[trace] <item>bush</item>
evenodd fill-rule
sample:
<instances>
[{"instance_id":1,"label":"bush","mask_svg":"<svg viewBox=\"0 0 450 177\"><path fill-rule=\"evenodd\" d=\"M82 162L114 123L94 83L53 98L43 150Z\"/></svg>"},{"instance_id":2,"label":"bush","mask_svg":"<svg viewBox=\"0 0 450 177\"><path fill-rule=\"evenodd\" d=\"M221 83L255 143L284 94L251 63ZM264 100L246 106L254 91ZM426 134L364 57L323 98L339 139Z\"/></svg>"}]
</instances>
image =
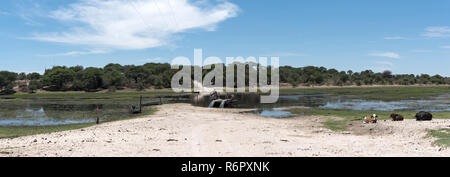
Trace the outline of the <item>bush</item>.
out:
<instances>
[{"instance_id":1,"label":"bush","mask_svg":"<svg viewBox=\"0 0 450 177\"><path fill-rule=\"evenodd\" d=\"M108 89L109 94L110 93L112 93L116 92L117 88L114 86L110 86Z\"/></svg>"},{"instance_id":2,"label":"bush","mask_svg":"<svg viewBox=\"0 0 450 177\"><path fill-rule=\"evenodd\" d=\"M5 89L0 92L0 95L9 95L14 94L17 92L13 90L13 84L10 84L6 86Z\"/></svg>"},{"instance_id":3,"label":"bush","mask_svg":"<svg viewBox=\"0 0 450 177\"><path fill-rule=\"evenodd\" d=\"M47 71L46 69L46 71L42 79L44 86L48 86L53 87L59 90L65 90L67 86L67 84L73 81L75 73L73 70L68 69L65 67L55 67Z\"/></svg>"},{"instance_id":4,"label":"bush","mask_svg":"<svg viewBox=\"0 0 450 177\"><path fill-rule=\"evenodd\" d=\"M144 83L140 82L138 83L137 84L136 90L138 91L142 91L146 88Z\"/></svg>"},{"instance_id":5,"label":"bush","mask_svg":"<svg viewBox=\"0 0 450 177\"><path fill-rule=\"evenodd\" d=\"M31 92L29 93L35 93L35 91L41 88L41 86L39 82L40 81L34 80L30 81L30 82L28 86L28 90Z\"/></svg>"}]
</instances>

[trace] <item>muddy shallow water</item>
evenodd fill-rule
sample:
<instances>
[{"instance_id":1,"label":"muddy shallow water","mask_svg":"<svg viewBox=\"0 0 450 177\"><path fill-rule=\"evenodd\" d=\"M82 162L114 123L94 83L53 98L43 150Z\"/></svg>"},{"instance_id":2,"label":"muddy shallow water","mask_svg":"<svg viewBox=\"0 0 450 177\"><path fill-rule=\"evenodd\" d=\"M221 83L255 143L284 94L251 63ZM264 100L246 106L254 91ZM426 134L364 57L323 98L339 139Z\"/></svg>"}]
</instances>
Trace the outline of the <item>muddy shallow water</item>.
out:
<instances>
[{"instance_id":1,"label":"muddy shallow water","mask_svg":"<svg viewBox=\"0 0 450 177\"><path fill-rule=\"evenodd\" d=\"M287 117L292 117L289 112L275 109L273 108L296 106L300 106L327 109L361 110L392 111L417 111L440 112L450 111L450 94L441 95L432 97L422 100L401 100L393 101L371 100L365 100L352 95L344 96L336 96L325 94L314 94L310 95L290 95L280 96L279 101L274 104L263 105L243 103L238 103L237 107L244 107L255 108L254 114L260 115L264 117L282 118Z\"/></svg>"},{"instance_id":2,"label":"muddy shallow water","mask_svg":"<svg viewBox=\"0 0 450 177\"><path fill-rule=\"evenodd\" d=\"M358 98L355 96L343 96L321 95L299 95L281 96L279 102L273 106L303 106L320 108L327 109L337 109L360 110L367 110L388 111L397 110L420 111L439 112L450 111L450 94L446 94L428 98L423 100L402 100L392 101L370 100L366 100Z\"/></svg>"},{"instance_id":3,"label":"muddy shallow water","mask_svg":"<svg viewBox=\"0 0 450 177\"><path fill-rule=\"evenodd\" d=\"M63 125L72 124L91 123L95 122L98 117L101 122L110 121L132 117L134 115L130 113L130 106L134 105L139 109L139 99L131 99L118 102L111 102L107 100L94 100L72 99L66 100L32 100L24 102L0 102L0 126L40 126ZM164 103L183 102L190 102L182 99L175 101L170 99L163 99ZM143 104L147 103L160 100L158 99L144 99Z\"/></svg>"}]
</instances>

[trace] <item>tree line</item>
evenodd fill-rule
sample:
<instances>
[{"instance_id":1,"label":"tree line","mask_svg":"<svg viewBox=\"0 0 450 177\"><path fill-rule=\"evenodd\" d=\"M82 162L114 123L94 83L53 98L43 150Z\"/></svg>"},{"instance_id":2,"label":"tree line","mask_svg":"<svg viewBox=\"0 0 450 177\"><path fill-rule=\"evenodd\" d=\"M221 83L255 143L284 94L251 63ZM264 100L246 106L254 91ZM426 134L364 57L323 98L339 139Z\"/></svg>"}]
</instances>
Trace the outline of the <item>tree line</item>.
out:
<instances>
[{"instance_id":1,"label":"tree line","mask_svg":"<svg viewBox=\"0 0 450 177\"><path fill-rule=\"evenodd\" d=\"M170 88L171 77L180 70L172 69L169 63L148 63L143 65L131 65L109 64L102 68L75 66L71 67L61 66L56 66L50 69L45 70L44 74L34 73L17 73L6 71L0 71L0 94L12 94L16 92L14 88L18 87L21 91L33 93L37 90L41 89L49 91L83 91L92 92L107 89L111 92L121 89L127 88L139 90L143 90L147 88L153 88L157 89ZM365 85L401 85L432 84L439 85L450 84L450 78L437 75L431 76L427 74L413 75L415 74L394 74L390 71L386 71L378 73L368 70L359 72L347 71L339 71L335 69L328 69L324 67L317 67L313 66L301 67L282 66L279 68L280 80L281 83L288 83L293 86L309 86L330 85L337 86L356 85L360 86ZM242 66L246 68L246 82L248 85L248 74L250 70L258 70L255 63L235 63L226 67L223 63L224 71L229 67L235 67ZM209 69L203 69L203 76L214 69L214 65ZM270 69L268 69L268 78L270 83ZM235 82L237 74L235 72Z\"/></svg>"}]
</instances>

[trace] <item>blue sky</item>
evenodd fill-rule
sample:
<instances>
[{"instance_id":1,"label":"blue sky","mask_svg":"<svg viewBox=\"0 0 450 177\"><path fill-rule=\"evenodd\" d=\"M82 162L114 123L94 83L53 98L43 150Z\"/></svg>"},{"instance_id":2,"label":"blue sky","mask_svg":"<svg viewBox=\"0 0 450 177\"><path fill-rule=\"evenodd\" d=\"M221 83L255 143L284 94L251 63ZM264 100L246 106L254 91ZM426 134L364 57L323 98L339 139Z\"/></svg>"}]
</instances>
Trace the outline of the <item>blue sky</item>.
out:
<instances>
[{"instance_id":1,"label":"blue sky","mask_svg":"<svg viewBox=\"0 0 450 177\"><path fill-rule=\"evenodd\" d=\"M103 66L109 63L132 64L140 65L149 62L170 62L175 56L185 56L193 59L193 48L202 48L204 56L234 57L241 56L280 56L280 64L298 67L311 65L346 70L360 71L370 69L376 71L391 70L397 74L410 73L417 74L424 73L450 76L450 1L446 0L427 1L423 0L289 0L223 0L217 1L195 0L41 0L1 0L0 5L0 70L8 70L18 72L41 72L55 65L64 65Z\"/></svg>"}]
</instances>

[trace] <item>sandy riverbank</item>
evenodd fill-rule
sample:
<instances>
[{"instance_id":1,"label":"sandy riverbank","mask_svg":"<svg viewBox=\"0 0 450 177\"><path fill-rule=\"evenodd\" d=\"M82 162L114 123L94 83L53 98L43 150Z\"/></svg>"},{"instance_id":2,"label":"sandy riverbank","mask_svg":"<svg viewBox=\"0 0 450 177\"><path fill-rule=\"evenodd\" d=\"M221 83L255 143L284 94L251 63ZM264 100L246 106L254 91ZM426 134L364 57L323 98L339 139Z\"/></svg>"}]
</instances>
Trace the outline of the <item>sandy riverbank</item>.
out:
<instances>
[{"instance_id":1,"label":"sandy riverbank","mask_svg":"<svg viewBox=\"0 0 450 177\"><path fill-rule=\"evenodd\" d=\"M185 157L198 156L276 156L398 156L450 156L450 150L432 146L433 139L425 138L426 129L436 129L450 126L450 120L434 120L430 122L417 122L413 120L407 120L403 122L381 121L375 125L364 125L359 122L352 123L351 131L345 132L333 132L323 127L320 123L325 117L315 116L281 119L264 118L249 114L241 114L242 109L213 109L194 107L188 104L172 104L160 106L156 114L143 118L107 123L83 129L8 139L0 139L0 156L94 156L181 156Z\"/></svg>"}]
</instances>

